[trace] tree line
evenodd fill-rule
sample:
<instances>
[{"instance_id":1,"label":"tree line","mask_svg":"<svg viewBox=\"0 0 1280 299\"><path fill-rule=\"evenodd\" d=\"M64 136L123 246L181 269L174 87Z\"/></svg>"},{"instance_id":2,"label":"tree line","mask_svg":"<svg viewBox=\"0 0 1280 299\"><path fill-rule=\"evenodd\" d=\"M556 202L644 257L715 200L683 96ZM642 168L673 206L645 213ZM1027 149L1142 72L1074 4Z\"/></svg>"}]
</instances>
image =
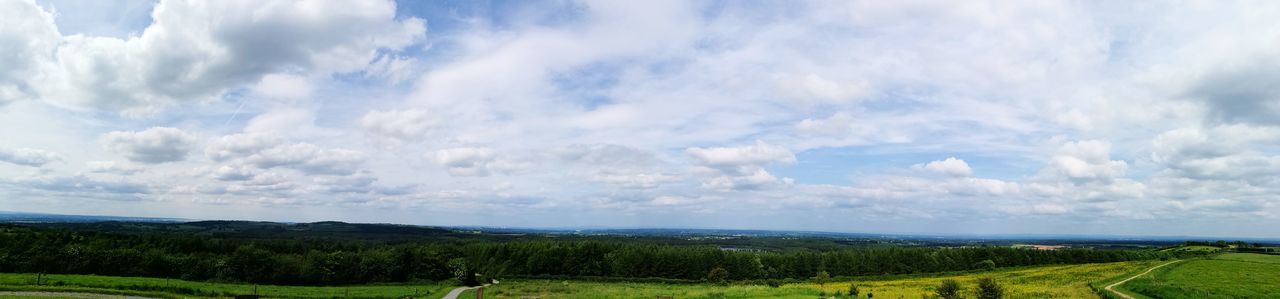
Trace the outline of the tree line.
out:
<instances>
[{"instance_id":1,"label":"tree line","mask_svg":"<svg viewBox=\"0 0 1280 299\"><path fill-rule=\"evenodd\" d=\"M715 246L679 246L610 240L550 240L491 242L414 242L382 243L335 239L287 238L224 238L204 235L130 234L0 227L0 272L83 274L176 278L188 280L297 285L332 285L458 279L471 278L477 273L484 277L593 277L635 279L707 280L711 274L716 280L809 279L821 272L834 276L849 276L921 273L989 269L998 267L1126 261L1167 257L1168 253L1146 250L1096 250L1082 249L1038 250L1003 247L958 247L954 248L892 247L849 248L829 251L791 250L776 252L744 252L723 250Z\"/></svg>"}]
</instances>

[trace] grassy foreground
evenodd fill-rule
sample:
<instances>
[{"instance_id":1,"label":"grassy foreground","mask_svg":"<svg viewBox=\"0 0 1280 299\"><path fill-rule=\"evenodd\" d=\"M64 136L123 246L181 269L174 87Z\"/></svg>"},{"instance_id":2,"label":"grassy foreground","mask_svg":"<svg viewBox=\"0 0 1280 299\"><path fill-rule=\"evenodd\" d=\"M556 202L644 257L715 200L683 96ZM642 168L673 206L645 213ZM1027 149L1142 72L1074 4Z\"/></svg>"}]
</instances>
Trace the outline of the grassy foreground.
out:
<instances>
[{"instance_id":1,"label":"grassy foreground","mask_svg":"<svg viewBox=\"0 0 1280 299\"><path fill-rule=\"evenodd\" d=\"M864 299L868 292L874 292L876 298L919 298L933 292L933 288L946 279L957 280L965 289L964 296L972 299L976 280L982 277L992 277L1005 287L1007 298L1097 298L1089 286L1090 282L1102 280L1157 265L1160 261L1138 261L1134 262L1069 265L1060 265L999 269L991 272L942 275L895 277L860 277L856 282ZM669 296L677 298L816 298L822 291L829 295L837 291L846 295L852 281L842 280L823 284L809 283L787 284L777 288L757 285L731 285L636 283L612 282L589 282L546 280L506 280L485 290L486 298L518 298L527 297L550 298L654 298L658 296ZM474 298L474 291L468 291L458 298Z\"/></svg>"},{"instance_id":2,"label":"grassy foreground","mask_svg":"<svg viewBox=\"0 0 1280 299\"><path fill-rule=\"evenodd\" d=\"M1226 253L1211 258L1186 261L1154 271L1149 275L1132 280L1123 286L1127 290L1153 298L1280 298L1280 255L1270 255L1250 253Z\"/></svg>"},{"instance_id":3,"label":"grassy foreground","mask_svg":"<svg viewBox=\"0 0 1280 299\"><path fill-rule=\"evenodd\" d=\"M154 278L81 275L46 275L43 285L34 285L36 274L20 273L0 273L0 291L55 291L100 293L170 298L215 297L226 297L239 294L252 294L256 286L241 284L199 282ZM399 298L416 293L420 296L433 297L443 296L453 285L428 283L426 284L398 284L321 287L260 285L256 287L257 293L265 297L278 298Z\"/></svg>"}]
</instances>

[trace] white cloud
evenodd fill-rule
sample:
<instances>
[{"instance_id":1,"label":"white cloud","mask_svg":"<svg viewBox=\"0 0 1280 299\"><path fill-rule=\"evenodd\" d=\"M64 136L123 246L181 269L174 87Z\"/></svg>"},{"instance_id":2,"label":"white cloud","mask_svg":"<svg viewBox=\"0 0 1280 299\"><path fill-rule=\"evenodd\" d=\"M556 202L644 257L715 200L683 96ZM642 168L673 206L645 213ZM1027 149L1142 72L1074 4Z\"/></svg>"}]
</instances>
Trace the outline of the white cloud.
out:
<instances>
[{"instance_id":1,"label":"white cloud","mask_svg":"<svg viewBox=\"0 0 1280 299\"><path fill-rule=\"evenodd\" d=\"M316 175L348 175L357 172L367 156L361 152L347 149L332 149L322 148L313 144L305 143L294 143L281 145L265 149L247 157L245 161L261 168L285 167Z\"/></svg>"},{"instance_id":2,"label":"white cloud","mask_svg":"<svg viewBox=\"0 0 1280 299\"><path fill-rule=\"evenodd\" d=\"M718 190L751 190L788 183L790 179L779 179L766 171L763 166L774 164L792 164L796 162L795 155L786 148L769 144L758 140L754 145L737 147L688 148L685 152L694 159L695 164L709 169L718 176L713 177L709 180L704 182L703 187Z\"/></svg>"},{"instance_id":3,"label":"white cloud","mask_svg":"<svg viewBox=\"0 0 1280 299\"><path fill-rule=\"evenodd\" d=\"M714 177L704 182L702 186L708 189L724 191L733 191L756 190L774 186L791 184L792 180L788 178L779 179L773 175L761 168L755 168L753 172L728 174Z\"/></svg>"},{"instance_id":4,"label":"white cloud","mask_svg":"<svg viewBox=\"0 0 1280 299\"><path fill-rule=\"evenodd\" d=\"M60 34L55 26L52 14L36 6L33 1L5 1L0 4L0 53L5 53L0 56L0 106L16 100L26 99L34 97L32 87L27 81L32 71L40 67L40 62L47 60L49 55L57 45Z\"/></svg>"},{"instance_id":5,"label":"white cloud","mask_svg":"<svg viewBox=\"0 0 1280 299\"><path fill-rule=\"evenodd\" d=\"M221 136L210 141L205 153L208 158L215 161L224 161L235 158L245 157L261 151L265 149L279 145L283 142L279 137L271 134L260 134L246 133Z\"/></svg>"},{"instance_id":6,"label":"white cloud","mask_svg":"<svg viewBox=\"0 0 1280 299\"><path fill-rule=\"evenodd\" d=\"M810 74L786 76L779 79L780 89L788 96L802 102L825 103L839 103L857 100L867 96L869 87L867 83L858 81L844 82L833 81L816 74Z\"/></svg>"},{"instance_id":7,"label":"white cloud","mask_svg":"<svg viewBox=\"0 0 1280 299\"><path fill-rule=\"evenodd\" d=\"M245 132L256 133L266 133L278 135L299 135L316 134L314 125L316 117L313 112L305 109L295 108L284 108L277 109L260 114L249 120L244 129Z\"/></svg>"},{"instance_id":8,"label":"white cloud","mask_svg":"<svg viewBox=\"0 0 1280 299\"><path fill-rule=\"evenodd\" d=\"M252 177L256 172L248 166L263 169L282 167L296 170L313 175L348 175L358 172L368 157L365 153L356 150L322 147L311 143L301 142L287 143L273 133L242 133L222 136L211 140L205 150L206 156L214 161L230 163L216 169L215 176L225 180L242 180Z\"/></svg>"},{"instance_id":9,"label":"white cloud","mask_svg":"<svg viewBox=\"0 0 1280 299\"><path fill-rule=\"evenodd\" d=\"M395 3L388 1L333 1L305 2L275 1L221 1L212 3L176 0L158 2L151 16L153 23L137 36L127 38L51 35L51 18L33 3L20 1L12 11L25 12L29 17L7 19L25 26L15 28L8 22L2 27L29 30L35 35L26 37L32 45L57 44L56 50L46 46L30 48L20 53L55 53L51 59L41 60L29 54L24 61L42 62L42 74L18 82L30 86L41 99L67 106L126 111L130 113L153 113L169 104L211 99L242 85L259 81L266 75L284 71L328 73L358 71L375 58L379 49L399 50L422 39L426 24L418 18L395 19Z\"/></svg>"},{"instance_id":10,"label":"white cloud","mask_svg":"<svg viewBox=\"0 0 1280 299\"><path fill-rule=\"evenodd\" d=\"M1173 171L1180 176L1201 179L1244 179L1253 180L1264 179L1280 173L1280 155L1272 155L1255 149L1266 145L1280 143L1280 128L1261 126L1237 125L1221 125L1206 129L1188 128L1172 130L1156 136L1152 142L1152 159Z\"/></svg>"},{"instance_id":11,"label":"white cloud","mask_svg":"<svg viewBox=\"0 0 1280 299\"><path fill-rule=\"evenodd\" d=\"M91 161L86 164L87 170L92 173L107 173L125 175L132 175L143 171L143 168L135 165L113 161Z\"/></svg>"},{"instance_id":12,"label":"white cloud","mask_svg":"<svg viewBox=\"0 0 1280 299\"><path fill-rule=\"evenodd\" d=\"M1124 161L1110 160L1111 146L1109 142L1098 140L1087 140L1085 141L1069 142L1062 145L1051 159L1048 167L1052 173L1072 180L1083 181L1101 180L1107 181L1124 175L1129 165Z\"/></svg>"},{"instance_id":13,"label":"white cloud","mask_svg":"<svg viewBox=\"0 0 1280 299\"><path fill-rule=\"evenodd\" d=\"M999 207L1000 210L1006 213L1017 215L1060 215L1070 212L1069 208L1061 204L1045 203L1035 204L1027 206L1011 206Z\"/></svg>"},{"instance_id":14,"label":"white cloud","mask_svg":"<svg viewBox=\"0 0 1280 299\"><path fill-rule=\"evenodd\" d=\"M968 164L963 160L952 157L948 157L947 159L938 161L933 161L926 164L919 164L911 166L914 169L923 170L958 177L966 177L972 175L972 171Z\"/></svg>"},{"instance_id":15,"label":"white cloud","mask_svg":"<svg viewBox=\"0 0 1280 299\"><path fill-rule=\"evenodd\" d=\"M619 173L607 171L602 171L591 175L590 180L604 183L623 188L634 189L650 189L655 188L661 185L678 181L679 177L672 175L659 173L655 174L643 173Z\"/></svg>"},{"instance_id":16,"label":"white cloud","mask_svg":"<svg viewBox=\"0 0 1280 299\"><path fill-rule=\"evenodd\" d=\"M252 91L254 94L268 98L284 100L294 100L303 99L311 96L315 88L309 78L301 76L288 74L268 74L261 77L257 84L252 87Z\"/></svg>"},{"instance_id":17,"label":"white cloud","mask_svg":"<svg viewBox=\"0 0 1280 299\"><path fill-rule=\"evenodd\" d=\"M151 188L147 185L123 181L109 181L97 180L82 176L59 176L49 175L45 176L28 177L13 179L0 179L0 188L6 188L23 193L33 193L40 196L51 196L81 198L89 198L115 200L143 200L146 195L151 193Z\"/></svg>"},{"instance_id":18,"label":"white cloud","mask_svg":"<svg viewBox=\"0 0 1280 299\"><path fill-rule=\"evenodd\" d=\"M796 130L802 134L838 136L852 134L855 128L852 116L846 112L838 112L827 118L823 119L805 119L796 124Z\"/></svg>"},{"instance_id":19,"label":"white cloud","mask_svg":"<svg viewBox=\"0 0 1280 299\"><path fill-rule=\"evenodd\" d=\"M36 167L40 167L52 162L63 160L62 155L57 153L38 149L20 148L6 148L0 147L0 161L26 166Z\"/></svg>"},{"instance_id":20,"label":"white cloud","mask_svg":"<svg viewBox=\"0 0 1280 299\"><path fill-rule=\"evenodd\" d=\"M403 110L375 110L367 113L359 119L358 124L364 129L375 134L403 141L416 141L425 137L438 123L428 111L420 109L405 109Z\"/></svg>"},{"instance_id":21,"label":"white cloud","mask_svg":"<svg viewBox=\"0 0 1280 299\"><path fill-rule=\"evenodd\" d=\"M370 64L366 70L366 76L370 77L383 79L392 84L398 84L409 79L418 64L418 59L410 57L402 57L390 55L382 55L370 62Z\"/></svg>"},{"instance_id":22,"label":"white cloud","mask_svg":"<svg viewBox=\"0 0 1280 299\"><path fill-rule=\"evenodd\" d=\"M481 147L458 147L439 150L427 157L438 164L445 167L450 174L456 176L487 176L493 173L508 173L526 168L528 165L501 157L494 149Z\"/></svg>"},{"instance_id":23,"label":"white cloud","mask_svg":"<svg viewBox=\"0 0 1280 299\"><path fill-rule=\"evenodd\" d=\"M212 172L212 176L218 180L227 181L246 181L254 178L259 172L252 168L241 165L237 166L223 165Z\"/></svg>"},{"instance_id":24,"label":"white cloud","mask_svg":"<svg viewBox=\"0 0 1280 299\"><path fill-rule=\"evenodd\" d=\"M758 140L754 145L738 147L720 147L700 148L696 147L687 149L686 152L700 165L732 172L746 169L754 170L762 165L778 163L787 164L796 162L795 155L789 150L783 147L770 144Z\"/></svg>"},{"instance_id":25,"label":"white cloud","mask_svg":"<svg viewBox=\"0 0 1280 299\"><path fill-rule=\"evenodd\" d=\"M193 136L176 128L164 127L155 127L139 132L116 131L105 134L100 138L101 145L109 151L122 155L130 161L149 164L165 163L185 160L188 153L195 145L197 139Z\"/></svg>"}]
</instances>

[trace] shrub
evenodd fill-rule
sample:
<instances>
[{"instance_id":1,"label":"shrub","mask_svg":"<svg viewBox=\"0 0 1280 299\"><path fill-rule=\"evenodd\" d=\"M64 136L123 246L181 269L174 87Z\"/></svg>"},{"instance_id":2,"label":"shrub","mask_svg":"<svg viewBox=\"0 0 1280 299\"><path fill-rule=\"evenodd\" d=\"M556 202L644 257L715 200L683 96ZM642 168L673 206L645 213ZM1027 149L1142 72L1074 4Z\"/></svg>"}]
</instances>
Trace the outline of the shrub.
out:
<instances>
[{"instance_id":1,"label":"shrub","mask_svg":"<svg viewBox=\"0 0 1280 299\"><path fill-rule=\"evenodd\" d=\"M947 279L942 281L941 285L937 287L935 292L938 297L945 299L957 299L961 298L959 294L961 288L958 283L954 280Z\"/></svg>"},{"instance_id":2,"label":"shrub","mask_svg":"<svg viewBox=\"0 0 1280 299\"><path fill-rule=\"evenodd\" d=\"M993 270L996 268L996 264L994 261L987 259L989 260L984 260L977 263L975 265L976 268L986 270Z\"/></svg>"},{"instance_id":3,"label":"shrub","mask_svg":"<svg viewBox=\"0 0 1280 299\"><path fill-rule=\"evenodd\" d=\"M822 285L826 283L831 277L827 271L823 270L824 271L819 271L816 276L815 279L819 285Z\"/></svg>"},{"instance_id":4,"label":"shrub","mask_svg":"<svg viewBox=\"0 0 1280 299\"><path fill-rule=\"evenodd\" d=\"M1003 288L991 278L987 277L978 280L977 295L977 299L998 299L1003 298Z\"/></svg>"}]
</instances>

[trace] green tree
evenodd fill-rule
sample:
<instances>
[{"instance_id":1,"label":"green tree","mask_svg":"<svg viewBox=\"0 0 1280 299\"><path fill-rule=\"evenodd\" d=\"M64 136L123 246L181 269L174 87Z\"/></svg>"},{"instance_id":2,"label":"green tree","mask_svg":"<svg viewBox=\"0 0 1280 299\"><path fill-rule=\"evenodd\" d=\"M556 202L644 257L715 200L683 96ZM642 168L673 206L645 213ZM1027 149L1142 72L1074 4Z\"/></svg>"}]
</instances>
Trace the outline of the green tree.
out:
<instances>
[{"instance_id":1,"label":"green tree","mask_svg":"<svg viewBox=\"0 0 1280 299\"><path fill-rule=\"evenodd\" d=\"M937 296L943 299L957 299L961 298L959 293L961 289L958 283L954 280L947 279L942 281L942 283L934 290Z\"/></svg>"},{"instance_id":2,"label":"green tree","mask_svg":"<svg viewBox=\"0 0 1280 299\"><path fill-rule=\"evenodd\" d=\"M1003 298L1004 291L1002 286L989 277L985 277L978 280L977 292L977 299L998 299Z\"/></svg>"},{"instance_id":3,"label":"green tree","mask_svg":"<svg viewBox=\"0 0 1280 299\"><path fill-rule=\"evenodd\" d=\"M831 278L830 274L827 271L823 270L819 271L815 277L815 280L818 282L820 286L825 284Z\"/></svg>"},{"instance_id":4,"label":"green tree","mask_svg":"<svg viewBox=\"0 0 1280 299\"><path fill-rule=\"evenodd\" d=\"M858 296L860 292L856 284L852 283L851 284L848 292L850 296L855 298Z\"/></svg>"},{"instance_id":5,"label":"green tree","mask_svg":"<svg viewBox=\"0 0 1280 299\"><path fill-rule=\"evenodd\" d=\"M722 267L714 267L708 274L706 278L709 282L718 283L722 284L726 282L728 278L729 274L727 270Z\"/></svg>"},{"instance_id":6,"label":"green tree","mask_svg":"<svg viewBox=\"0 0 1280 299\"><path fill-rule=\"evenodd\" d=\"M450 260L449 265L452 270L455 277L463 286L475 286L479 285L474 269L470 265L464 258L457 258Z\"/></svg>"}]
</instances>

